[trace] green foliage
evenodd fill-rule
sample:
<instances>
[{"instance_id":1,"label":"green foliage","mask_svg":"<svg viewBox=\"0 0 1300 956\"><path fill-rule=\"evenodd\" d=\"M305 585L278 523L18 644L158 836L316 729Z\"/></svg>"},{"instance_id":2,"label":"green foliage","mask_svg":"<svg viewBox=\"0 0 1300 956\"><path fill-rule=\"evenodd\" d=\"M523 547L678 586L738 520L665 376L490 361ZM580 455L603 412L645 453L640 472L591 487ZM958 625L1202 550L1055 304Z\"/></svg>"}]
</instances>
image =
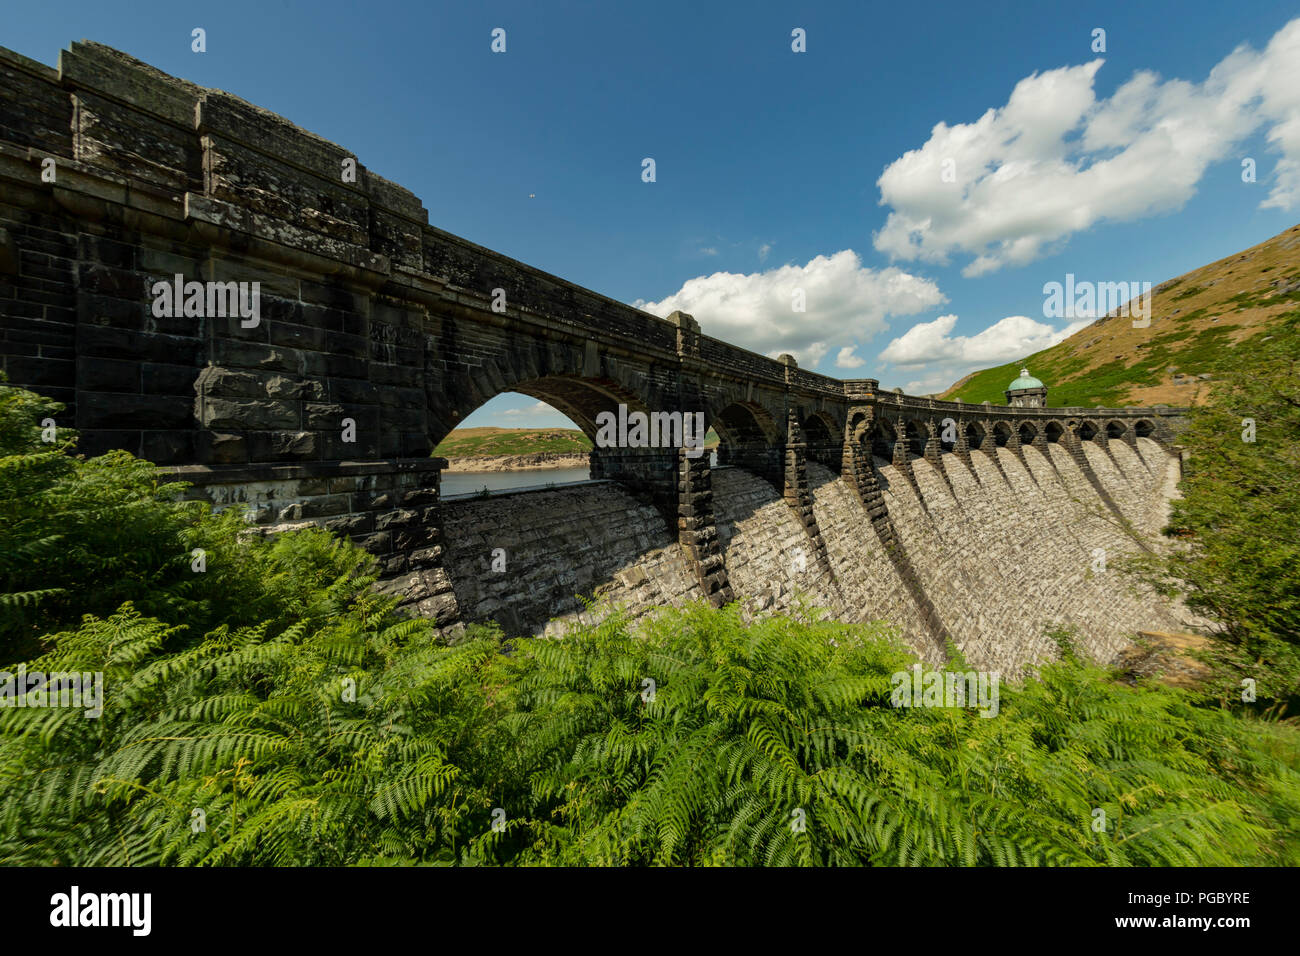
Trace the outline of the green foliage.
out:
<instances>
[{"instance_id":1,"label":"green foliage","mask_svg":"<svg viewBox=\"0 0 1300 956\"><path fill-rule=\"evenodd\" d=\"M96 719L77 708L0 707L0 863L23 865L424 865L517 864L739 865L1294 864L1300 862L1300 744L1294 727L1237 715L1181 690L1123 686L1069 654L1020 687L1001 684L997 716L960 708L891 706L894 677L913 665L911 655L877 628L833 623L814 611L745 624L736 608L668 610L635 626L617 614L556 640L521 640L503 647L499 632L474 627L455 647L437 641L429 621L404 619L374 587L374 561L358 549L319 530L263 538L249 533L239 516L179 501L146 464L121 453L81 462L66 441L52 452L33 429L50 406L25 392L0 391L6 591L45 651L26 662L28 673L103 673L103 711ZM50 577L27 576L10 549L21 548ZM207 572L188 570L193 547L208 550ZM45 579L56 593L23 601ZM76 561L90 561L81 588Z\"/></svg>"},{"instance_id":2,"label":"green foliage","mask_svg":"<svg viewBox=\"0 0 1300 956\"><path fill-rule=\"evenodd\" d=\"M1001 687L1000 714L988 719L969 709L891 707L891 676L911 666L911 655L869 628L784 617L744 626L735 610L697 607L665 613L639 635L619 616L556 640L524 640L501 655L497 635L480 631L452 648L429 641L427 622L401 620L355 576L343 576L314 595L301 619L284 630L218 628L196 644L130 607L55 637L55 649L29 669L104 671L109 692L101 719L66 710L0 710L0 862L24 864L325 865L379 863L699 865L1097 865L1296 863L1300 789L1295 731L1200 707L1184 691L1123 687L1073 660L1050 666L1022 688ZM1106 831L1092 830L1098 808L1107 814ZM492 829L498 806L505 828Z\"/></svg>"},{"instance_id":3,"label":"green foliage","mask_svg":"<svg viewBox=\"0 0 1300 956\"><path fill-rule=\"evenodd\" d=\"M73 456L75 432L58 428L53 442L43 441L41 421L56 416L62 407L35 394L0 383L0 660L17 660L41 652L41 635L76 624L85 613L104 617L129 600L143 613L171 624L184 624L199 634L222 623L235 628L267 621L282 626L313 585L359 557L339 549L325 570L314 568L294 554L302 539L288 538L270 547L256 546L245 520L234 510L215 517L206 503L182 500L184 483L163 481L154 466L119 450L88 460ZM204 572L192 570L195 548L204 551Z\"/></svg>"},{"instance_id":4,"label":"green foliage","mask_svg":"<svg viewBox=\"0 0 1300 956\"><path fill-rule=\"evenodd\" d=\"M1005 404L1004 390L1024 365L1049 386L1048 403L1050 407L1081 406L1121 407L1129 389L1135 386L1154 386L1165 380L1167 366L1174 364L1187 375L1205 372L1221 373L1224 369L1223 358L1233 350L1249 349L1256 340L1277 331L1272 327L1235 346L1228 340L1234 329L1229 326L1211 326L1201 329L1183 329L1150 339L1136 355L1102 364L1073 379L1086 365L1086 358L1064 345L1057 345L1016 362L976 373L949 397L976 404L987 400L997 404ZM1189 313L1184 319L1196 317Z\"/></svg>"},{"instance_id":5,"label":"green foliage","mask_svg":"<svg viewBox=\"0 0 1300 956\"><path fill-rule=\"evenodd\" d=\"M1238 347L1227 360L1228 369L1216 386L1211 403L1192 410L1189 427L1179 440L1190 449L1179 499L1174 500L1166 533L1185 541L1159 568L1163 584L1184 592L1189 606L1223 623L1226 643L1216 654L1217 663L1224 666L1220 690L1225 700L1240 699L1242 676L1257 680L1260 698L1279 712L1295 705L1293 698L1300 694L1300 484L1295 480L1300 463L1300 312L1262 336ZM1245 418L1255 420L1254 442L1244 440Z\"/></svg>"}]
</instances>

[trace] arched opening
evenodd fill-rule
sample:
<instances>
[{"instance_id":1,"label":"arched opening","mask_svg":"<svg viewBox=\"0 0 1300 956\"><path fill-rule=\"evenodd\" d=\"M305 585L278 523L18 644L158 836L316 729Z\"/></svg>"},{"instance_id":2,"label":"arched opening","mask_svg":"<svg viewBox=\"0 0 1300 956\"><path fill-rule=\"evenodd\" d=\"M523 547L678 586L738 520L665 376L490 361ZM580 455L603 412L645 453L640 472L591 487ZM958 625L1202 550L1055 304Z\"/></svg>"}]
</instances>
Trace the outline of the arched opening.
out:
<instances>
[{"instance_id":1,"label":"arched opening","mask_svg":"<svg viewBox=\"0 0 1300 956\"><path fill-rule=\"evenodd\" d=\"M1005 422L998 422L994 425L993 434L996 447L1001 448L1006 446L1012 437L1012 431L1010 425Z\"/></svg>"},{"instance_id":2,"label":"arched opening","mask_svg":"<svg viewBox=\"0 0 1300 956\"><path fill-rule=\"evenodd\" d=\"M1077 431L1079 437L1081 441L1093 441L1098 433L1097 427L1090 422L1083 422L1079 427Z\"/></svg>"},{"instance_id":3,"label":"arched opening","mask_svg":"<svg viewBox=\"0 0 1300 956\"><path fill-rule=\"evenodd\" d=\"M1138 420L1134 426L1134 430L1137 437L1142 438L1148 438L1152 436L1154 432L1154 427L1152 423L1146 420Z\"/></svg>"},{"instance_id":4,"label":"arched opening","mask_svg":"<svg viewBox=\"0 0 1300 956\"><path fill-rule=\"evenodd\" d=\"M981 446L984 440L985 435L982 426L972 422L966 426L965 433L968 448L972 450L978 450Z\"/></svg>"},{"instance_id":5,"label":"arched opening","mask_svg":"<svg viewBox=\"0 0 1300 956\"><path fill-rule=\"evenodd\" d=\"M632 548L663 548L678 540L676 490L679 457L672 445L695 445L705 429L706 409L651 411L633 396L608 383L548 377L518 383L465 412L474 399L459 395L461 426L443 435L435 453L449 459L450 467L441 473L441 562L464 622L494 620L509 635L537 634L551 619L584 609L580 596L592 596L628 566L628 544L616 544L604 535L627 534ZM589 502L601 502L593 514L617 514L637 504L652 504L664 520L623 528L616 522L594 534L589 520L574 521L575 509ZM393 532L394 547L411 552L412 565L428 537L414 530ZM550 586L520 581L534 569L544 569ZM555 461L557 453L575 454L576 460Z\"/></svg>"},{"instance_id":6,"label":"arched opening","mask_svg":"<svg viewBox=\"0 0 1300 956\"><path fill-rule=\"evenodd\" d=\"M449 460L440 477L442 498L571 484L590 480L596 421L602 403L615 410L618 403L586 386L569 384L557 389L557 380L538 380L494 396L465 417L463 422L440 439L431 454Z\"/></svg>"},{"instance_id":7,"label":"arched opening","mask_svg":"<svg viewBox=\"0 0 1300 956\"><path fill-rule=\"evenodd\" d=\"M908 421L905 430L908 454L913 457L919 457L923 456L928 436L928 429L916 421Z\"/></svg>"},{"instance_id":8,"label":"arched opening","mask_svg":"<svg viewBox=\"0 0 1300 956\"><path fill-rule=\"evenodd\" d=\"M1059 443L1064 433L1064 429L1058 422L1052 421L1046 424L1044 432L1047 442L1052 443Z\"/></svg>"},{"instance_id":9,"label":"arched opening","mask_svg":"<svg viewBox=\"0 0 1300 956\"><path fill-rule=\"evenodd\" d=\"M1123 424L1117 421L1111 421L1106 424L1106 434L1108 439L1117 440L1122 439L1126 430Z\"/></svg>"},{"instance_id":10,"label":"arched opening","mask_svg":"<svg viewBox=\"0 0 1300 956\"><path fill-rule=\"evenodd\" d=\"M1021 424L1019 430L1019 439L1022 446L1030 446L1037 437L1037 431L1031 423L1026 422Z\"/></svg>"},{"instance_id":11,"label":"arched opening","mask_svg":"<svg viewBox=\"0 0 1300 956\"><path fill-rule=\"evenodd\" d=\"M887 421L881 419L876 422L871 433L871 448L872 454L888 463L893 463L894 450L897 440L897 435L892 425Z\"/></svg>"},{"instance_id":12,"label":"arched opening","mask_svg":"<svg viewBox=\"0 0 1300 956\"><path fill-rule=\"evenodd\" d=\"M842 452L841 442L837 439L831 422L822 413L814 413L801 422L808 460L816 462L834 471L839 469Z\"/></svg>"},{"instance_id":13,"label":"arched opening","mask_svg":"<svg viewBox=\"0 0 1300 956\"><path fill-rule=\"evenodd\" d=\"M715 415L712 421L712 429L718 435L717 467L741 467L774 482L780 479L780 464L778 448L778 431L775 422L769 414L759 406L748 403L735 402L725 407Z\"/></svg>"}]
</instances>

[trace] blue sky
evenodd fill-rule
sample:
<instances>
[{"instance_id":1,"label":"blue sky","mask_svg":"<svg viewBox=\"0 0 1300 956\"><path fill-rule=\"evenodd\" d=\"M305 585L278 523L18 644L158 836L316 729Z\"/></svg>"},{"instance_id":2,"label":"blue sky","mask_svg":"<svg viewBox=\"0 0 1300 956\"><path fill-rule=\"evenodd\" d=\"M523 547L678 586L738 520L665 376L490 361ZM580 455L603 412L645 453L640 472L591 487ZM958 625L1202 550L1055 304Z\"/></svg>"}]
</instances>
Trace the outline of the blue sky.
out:
<instances>
[{"instance_id":1,"label":"blue sky","mask_svg":"<svg viewBox=\"0 0 1300 956\"><path fill-rule=\"evenodd\" d=\"M874 377L917 393L939 390L967 372L1035 352L1066 332L1066 320L1043 317L1043 285L1072 273L1082 280L1159 282L1273 236L1300 219L1300 23L1294 2L1045 4L677 3L424 3L175 2L20 4L10 1L0 28L0 44L50 65L72 39L96 39L199 84L230 90L354 151L364 164L421 196L432 224L659 315L678 307L694 313L706 332L764 353L794 352L802 365L840 378ZM490 401L466 424L541 425L566 423L518 395ZM191 52L192 28L207 30L207 52ZM506 53L491 52L491 30L506 29ZM1242 182L1242 158L1256 161L1256 182ZM806 30L806 52L791 51L793 29ZM655 182L641 180L645 157L655 159ZM1093 51L1095 28L1105 29L1105 53ZM804 289L806 312L792 309L795 288Z\"/></svg>"}]
</instances>

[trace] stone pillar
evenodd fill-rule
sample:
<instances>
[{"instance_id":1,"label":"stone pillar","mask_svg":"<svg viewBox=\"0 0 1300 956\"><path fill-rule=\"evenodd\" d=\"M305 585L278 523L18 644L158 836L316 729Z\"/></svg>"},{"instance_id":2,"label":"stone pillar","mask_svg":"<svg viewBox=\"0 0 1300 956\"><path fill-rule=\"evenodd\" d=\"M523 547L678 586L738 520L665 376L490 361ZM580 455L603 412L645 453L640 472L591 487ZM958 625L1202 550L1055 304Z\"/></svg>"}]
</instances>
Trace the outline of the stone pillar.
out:
<instances>
[{"instance_id":1,"label":"stone pillar","mask_svg":"<svg viewBox=\"0 0 1300 956\"><path fill-rule=\"evenodd\" d=\"M856 490L873 530L884 547L885 553L912 599L920 611L924 624L940 653L946 656L946 649L950 636L900 540L888 510L887 503L876 479L870 457L870 449L865 447L851 431L855 410L850 408L847 417L850 424L846 428L842 457L842 475ZM869 415L863 427L863 435L869 435L874 416Z\"/></svg>"},{"instance_id":2,"label":"stone pillar","mask_svg":"<svg viewBox=\"0 0 1300 956\"><path fill-rule=\"evenodd\" d=\"M808 486L806 463L806 446L796 412L792 408L787 412L786 435L783 457L783 496L807 535L814 560L834 579L825 543L816 520L811 493Z\"/></svg>"},{"instance_id":3,"label":"stone pillar","mask_svg":"<svg viewBox=\"0 0 1300 956\"><path fill-rule=\"evenodd\" d=\"M966 433L966 422L962 420L957 420L957 439L953 446L952 453L965 464L970 467L971 463L970 454L971 450L968 437Z\"/></svg>"},{"instance_id":4,"label":"stone pillar","mask_svg":"<svg viewBox=\"0 0 1300 956\"><path fill-rule=\"evenodd\" d=\"M889 516L885 499L877 481L871 459L871 450L861 440L850 431L851 423L847 428L843 445L841 475L856 491L869 519L882 541L889 548L897 542L897 536ZM871 419L863 426L863 437L869 436ZM854 410L850 409L848 417L852 422Z\"/></svg>"},{"instance_id":5,"label":"stone pillar","mask_svg":"<svg viewBox=\"0 0 1300 956\"><path fill-rule=\"evenodd\" d=\"M597 448L591 452L591 478L616 481L633 496L653 504L662 516L669 531L678 541L701 586L705 599L716 607L733 600L718 540L712 504L711 471L707 452L693 458L688 455L689 449L678 447L650 448ZM696 400L682 402L684 415L700 407Z\"/></svg>"},{"instance_id":6,"label":"stone pillar","mask_svg":"<svg viewBox=\"0 0 1300 956\"><path fill-rule=\"evenodd\" d=\"M705 598L713 607L720 607L734 600L718 539L712 501L711 472L707 455L692 459L686 455L686 449L678 449L678 540L703 589Z\"/></svg>"}]
</instances>

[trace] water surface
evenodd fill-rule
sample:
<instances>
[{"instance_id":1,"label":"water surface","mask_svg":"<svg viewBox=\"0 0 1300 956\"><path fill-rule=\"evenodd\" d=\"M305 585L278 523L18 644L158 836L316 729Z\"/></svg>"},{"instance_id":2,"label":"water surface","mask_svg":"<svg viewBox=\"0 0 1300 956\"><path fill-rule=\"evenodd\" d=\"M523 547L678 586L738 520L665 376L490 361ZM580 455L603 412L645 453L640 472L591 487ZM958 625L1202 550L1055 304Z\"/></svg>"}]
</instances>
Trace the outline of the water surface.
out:
<instances>
[{"instance_id":1,"label":"water surface","mask_svg":"<svg viewBox=\"0 0 1300 956\"><path fill-rule=\"evenodd\" d=\"M544 487L550 484L560 485L590 480L590 470L587 465L557 468L487 472L443 472L441 476L441 495L445 498L457 495L478 493L485 488L490 492L528 487Z\"/></svg>"}]
</instances>

